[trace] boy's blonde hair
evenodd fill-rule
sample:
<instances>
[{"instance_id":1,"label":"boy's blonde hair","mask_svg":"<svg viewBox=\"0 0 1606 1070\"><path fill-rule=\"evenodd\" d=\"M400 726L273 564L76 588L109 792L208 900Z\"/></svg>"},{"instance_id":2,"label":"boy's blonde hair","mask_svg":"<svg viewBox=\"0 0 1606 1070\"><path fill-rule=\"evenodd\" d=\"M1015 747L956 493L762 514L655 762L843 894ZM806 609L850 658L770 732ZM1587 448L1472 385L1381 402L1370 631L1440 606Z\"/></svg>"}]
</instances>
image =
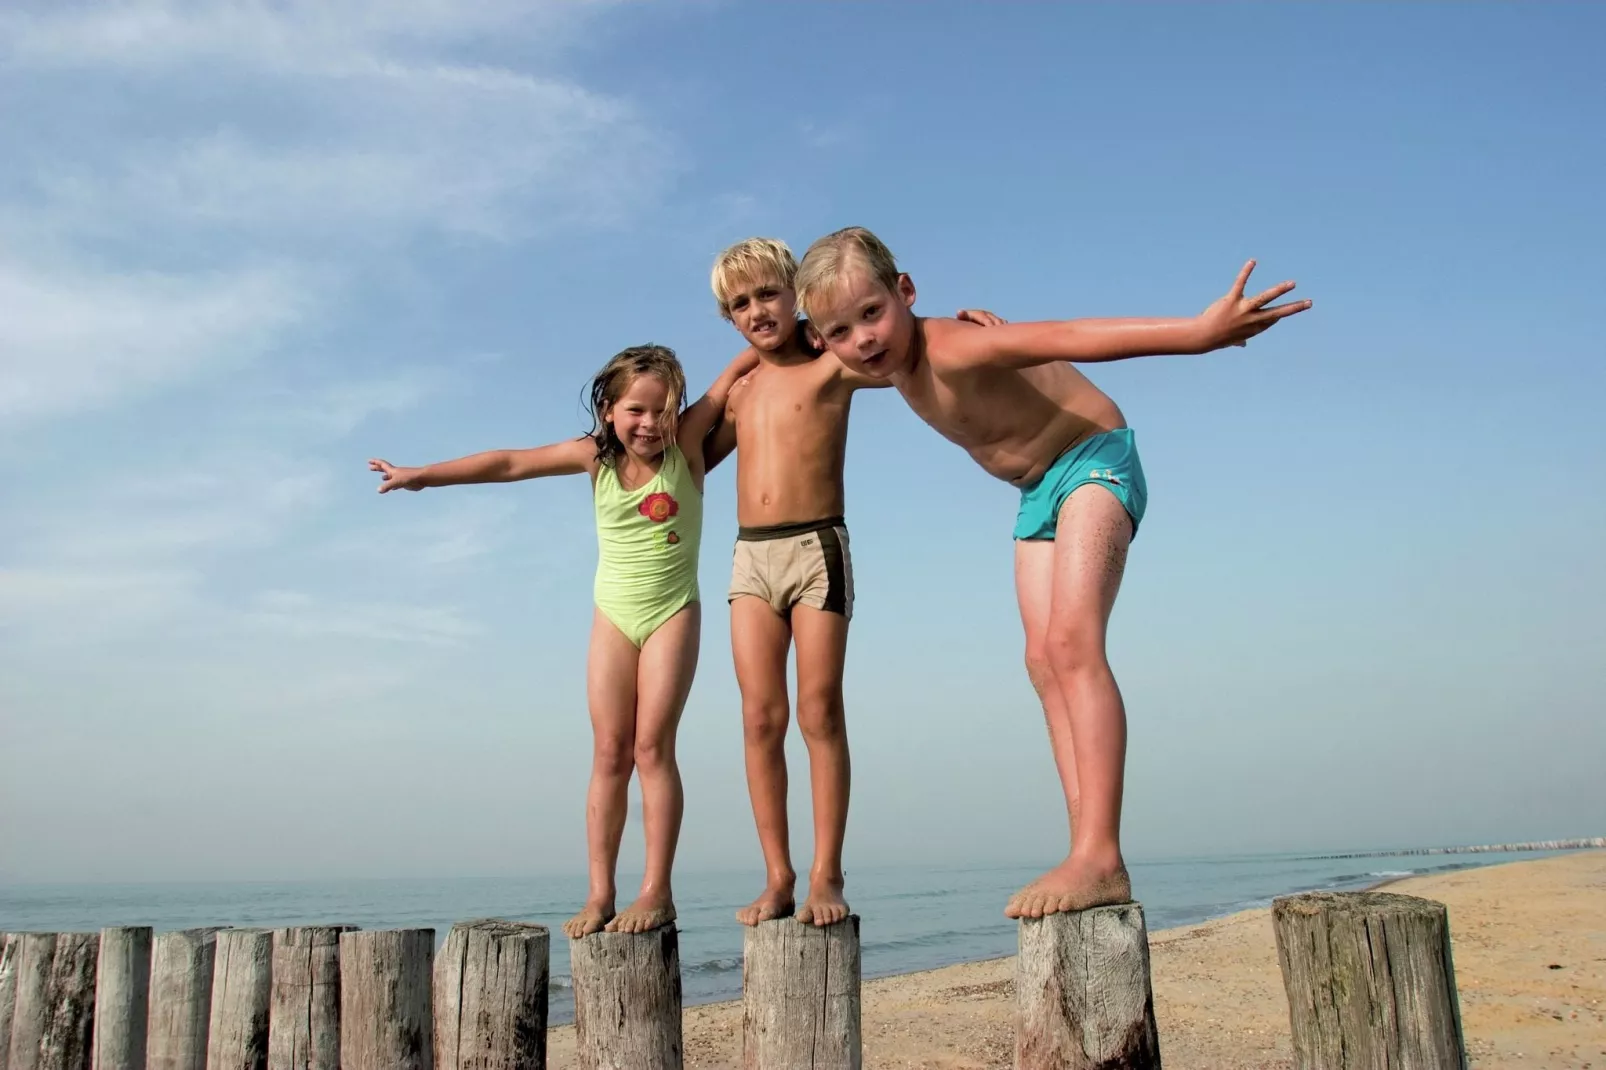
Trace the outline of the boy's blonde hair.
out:
<instances>
[{"instance_id":1,"label":"boy's blonde hair","mask_svg":"<svg viewBox=\"0 0 1606 1070\"><path fill-rule=\"evenodd\" d=\"M856 265L867 269L876 281L890 290L895 289L900 273L893 254L882 241L866 228L851 225L816 240L810 245L797 271L794 284L798 307L812 319L811 302L816 302L835 287L849 268Z\"/></svg>"},{"instance_id":2,"label":"boy's blonde hair","mask_svg":"<svg viewBox=\"0 0 1606 1070\"><path fill-rule=\"evenodd\" d=\"M794 255L785 242L771 238L750 238L726 248L715 260L711 276L711 286L723 318L731 320L729 301L739 284L772 279L784 287L792 287L798 268Z\"/></svg>"}]
</instances>

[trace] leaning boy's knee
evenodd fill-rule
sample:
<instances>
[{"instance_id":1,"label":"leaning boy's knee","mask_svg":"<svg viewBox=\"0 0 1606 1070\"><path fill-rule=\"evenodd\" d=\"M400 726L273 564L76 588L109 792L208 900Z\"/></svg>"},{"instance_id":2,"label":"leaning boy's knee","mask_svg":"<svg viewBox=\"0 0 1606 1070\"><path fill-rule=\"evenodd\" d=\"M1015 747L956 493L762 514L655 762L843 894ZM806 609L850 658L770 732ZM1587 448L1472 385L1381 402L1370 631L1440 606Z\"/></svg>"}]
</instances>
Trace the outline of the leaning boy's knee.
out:
<instances>
[{"instance_id":1,"label":"leaning boy's knee","mask_svg":"<svg viewBox=\"0 0 1606 1070\"><path fill-rule=\"evenodd\" d=\"M1038 695L1042 697L1053 679L1054 674L1053 665L1046 642L1041 639L1032 639L1027 642L1025 654L1025 664L1028 677Z\"/></svg>"},{"instance_id":2,"label":"leaning boy's knee","mask_svg":"<svg viewBox=\"0 0 1606 1070\"><path fill-rule=\"evenodd\" d=\"M1044 657L1051 672L1056 676L1082 671L1105 669L1106 663L1103 630L1094 624L1076 621L1050 626L1044 644Z\"/></svg>"}]
</instances>

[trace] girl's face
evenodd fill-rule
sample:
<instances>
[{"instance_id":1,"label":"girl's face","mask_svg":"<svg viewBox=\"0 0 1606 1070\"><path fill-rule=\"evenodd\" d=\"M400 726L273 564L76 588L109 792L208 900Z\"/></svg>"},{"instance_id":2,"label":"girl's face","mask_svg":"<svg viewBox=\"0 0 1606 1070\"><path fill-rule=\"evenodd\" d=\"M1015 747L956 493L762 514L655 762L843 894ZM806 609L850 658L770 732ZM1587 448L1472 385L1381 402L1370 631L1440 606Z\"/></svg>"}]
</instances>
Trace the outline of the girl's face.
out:
<instances>
[{"instance_id":1,"label":"girl's face","mask_svg":"<svg viewBox=\"0 0 1606 1070\"><path fill-rule=\"evenodd\" d=\"M663 453L666 447L665 436L673 433L672 419L665 419L670 406L670 388L663 380L652 374L641 374L634 377L604 415L628 453L640 460L650 462Z\"/></svg>"}]
</instances>

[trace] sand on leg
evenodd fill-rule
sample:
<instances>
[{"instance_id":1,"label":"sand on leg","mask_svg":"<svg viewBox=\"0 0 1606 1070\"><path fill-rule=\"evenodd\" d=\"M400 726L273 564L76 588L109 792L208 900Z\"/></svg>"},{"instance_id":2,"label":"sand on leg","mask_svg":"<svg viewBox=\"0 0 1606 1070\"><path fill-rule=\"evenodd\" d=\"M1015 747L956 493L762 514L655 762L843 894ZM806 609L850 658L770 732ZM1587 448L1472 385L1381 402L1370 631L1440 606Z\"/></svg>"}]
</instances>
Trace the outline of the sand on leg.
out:
<instances>
[{"instance_id":1,"label":"sand on leg","mask_svg":"<svg viewBox=\"0 0 1606 1070\"><path fill-rule=\"evenodd\" d=\"M851 772L843 699L843 673L849 621L841 614L799 604L792 609L792 626L797 652L797 721L809 753L815 850L809 877L809 892L796 914L799 920L817 925L832 924L846 917L849 909L843 895L842 851L849 803Z\"/></svg>"},{"instance_id":2,"label":"sand on leg","mask_svg":"<svg viewBox=\"0 0 1606 1070\"><path fill-rule=\"evenodd\" d=\"M587 672L588 705L593 728L593 765L587 796L586 818L589 880L588 898L581 911L562 926L565 934L574 939L601 930L615 916L615 869L628 807L628 785L634 766L638 650L600 610L595 610L588 655Z\"/></svg>"},{"instance_id":3,"label":"sand on leg","mask_svg":"<svg viewBox=\"0 0 1606 1070\"><path fill-rule=\"evenodd\" d=\"M645 873L639 897L606 925L608 932L643 932L674 920L676 913L673 901L671 875L684 807L683 788L675 753L676 733L695 675L700 645L701 605L693 601L656 629L642 646L637 666L634 761L641 787L645 844Z\"/></svg>"},{"instance_id":4,"label":"sand on leg","mask_svg":"<svg viewBox=\"0 0 1606 1070\"><path fill-rule=\"evenodd\" d=\"M796 875L790 857L787 807L788 777L784 747L789 711L787 688L787 660L792 638L791 626L761 598L742 594L731 601L732 654L741 695L746 776L766 872L765 890L752 903L737 912L737 919L746 926L793 914Z\"/></svg>"},{"instance_id":5,"label":"sand on leg","mask_svg":"<svg viewBox=\"0 0 1606 1070\"><path fill-rule=\"evenodd\" d=\"M1075 490L1061 507L1054 545L1050 611L1044 646L1052 683L1069 721L1074 781L1065 783L1068 809L1072 811L1075 830L1070 857L1017 894L1005 911L1011 917L1035 917L1130 899L1130 883L1120 851L1119 833L1126 739L1124 704L1106 656L1106 629L1122 579L1132 532L1131 521L1120 501L1105 488L1091 483Z\"/></svg>"}]
</instances>

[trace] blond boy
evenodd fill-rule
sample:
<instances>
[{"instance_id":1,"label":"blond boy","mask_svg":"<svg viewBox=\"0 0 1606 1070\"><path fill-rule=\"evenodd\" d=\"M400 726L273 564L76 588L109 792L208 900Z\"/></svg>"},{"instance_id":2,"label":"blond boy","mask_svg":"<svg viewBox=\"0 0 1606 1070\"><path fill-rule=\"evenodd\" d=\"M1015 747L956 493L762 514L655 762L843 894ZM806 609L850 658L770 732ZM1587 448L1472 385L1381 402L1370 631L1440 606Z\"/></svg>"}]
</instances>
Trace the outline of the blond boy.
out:
<instances>
[{"instance_id":1,"label":"blond boy","mask_svg":"<svg viewBox=\"0 0 1606 1070\"><path fill-rule=\"evenodd\" d=\"M957 320L915 316L915 286L880 240L863 228L849 227L817 240L807 251L796 278L797 302L824 345L851 372L894 386L919 417L970 454L984 470L1023 491L1014 533L1017 595L1025 632L1027 671L1043 705L1072 830L1068 859L1015 893L1004 911L1010 917L1037 916L1129 900L1131 889L1118 838L1126 737L1124 705L1105 654L1106 627L1125 567L1128 547L1143 517L1148 495L1133 435L1117 405L1073 365L1149 355L1201 353L1240 344L1287 316L1311 307L1308 300L1267 307L1295 285L1288 281L1250 299L1243 293L1254 262L1245 265L1229 293L1192 318L1093 319L1012 324L983 330Z\"/></svg>"},{"instance_id":2,"label":"blond boy","mask_svg":"<svg viewBox=\"0 0 1606 1070\"><path fill-rule=\"evenodd\" d=\"M760 366L737 384L706 450L710 468L737 447L738 531L729 594L733 656L742 697L747 779L766 869L765 889L737 918L748 925L791 914L817 926L842 920L848 913L841 865L851 774L842 689L847 634L854 607L853 566L846 523L843 475L850 405L855 391L889 384L852 369L811 343L797 317L793 282L798 264L785 242L757 237L733 245L717 257L710 281L722 315L734 325L758 356ZM796 876L790 860L784 739L788 723L787 660L792 645L797 651L796 717L808 751L814 827L814 857L805 900L794 904ZM1002 322L980 311L959 313L976 324Z\"/></svg>"}]
</instances>

